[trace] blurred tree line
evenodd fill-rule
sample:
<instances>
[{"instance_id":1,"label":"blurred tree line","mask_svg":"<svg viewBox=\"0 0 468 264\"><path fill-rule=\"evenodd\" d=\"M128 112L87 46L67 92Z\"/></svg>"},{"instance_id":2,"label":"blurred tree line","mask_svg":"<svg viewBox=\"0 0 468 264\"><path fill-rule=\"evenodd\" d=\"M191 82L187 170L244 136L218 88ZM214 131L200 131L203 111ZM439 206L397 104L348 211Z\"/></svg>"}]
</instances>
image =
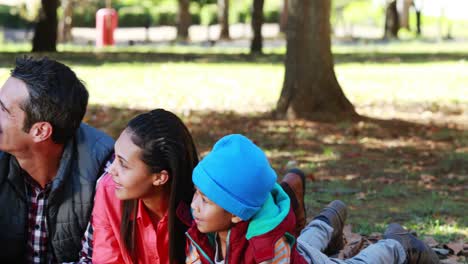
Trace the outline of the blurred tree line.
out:
<instances>
[{"instance_id":1,"label":"blurred tree line","mask_svg":"<svg viewBox=\"0 0 468 264\"><path fill-rule=\"evenodd\" d=\"M216 0L145 0L141 1L129 0L122 0L118 1L112 1L112 7L118 11L119 15L119 27L137 27L165 25L176 25L179 8L179 4L188 3L188 8L191 18L191 24L200 25L212 25L218 23L218 1ZM71 9L71 14L74 27L95 27L95 14L98 9L105 7L105 2L98 0L62 0L60 5L57 10L59 19L67 15L67 8ZM14 28L23 28L36 21L41 2L37 0L27 0L31 1L32 5L27 6L23 4L13 7L0 5L0 24L5 27ZM230 0L229 3L229 24L242 23L247 23L251 20L252 1L247 1L243 0L235 1ZM266 23L278 23L283 0L268 0L264 8L264 19Z\"/></svg>"},{"instance_id":2,"label":"blurred tree line","mask_svg":"<svg viewBox=\"0 0 468 264\"><path fill-rule=\"evenodd\" d=\"M331 51L331 22L350 15L368 18L372 12L364 12L363 8L374 1L368 0L335 0L333 6L331 0L179 0L119 0L111 5L119 11L119 26L142 26L146 27L164 24L177 25L177 38L185 42L188 38L188 27L195 23L210 25L217 22L221 27L220 39L229 39L229 24L239 22L251 22L253 36L251 44L251 53L262 53L262 23L273 21L268 18L274 17L275 22L281 22L281 28L286 32L287 48L285 63L285 75L282 91L274 113L280 117L303 118L321 120L359 119L359 115L344 94L335 75L333 57ZM28 0L29 5L25 8L30 20L35 20L35 32L33 40L33 51L56 51L58 28L60 28L60 40L66 41L70 36L69 32L72 26L93 22L96 10L104 6L102 1L92 0ZM385 14L385 38L396 38L400 27L408 27L408 13L415 0L385 0L382 10ZM421 21L419 18L417 28L420 34ZM403 9L398 9L398 3L403 3ZM268 15L267 10L276 10ZM109 7L110 0L106 0ZM33 1L37 4L32 6Z\"/></svg>"},{"instance_id":3,"label":"blurred tree line","mask_svg":"<svg viewBox=\"0 0 468 264\"><path fill-rule=\"evenodd\" d=\"M203 25L208 26L220 23L221 29L220 39L229 39L229 24L242 23L250 23L254 34L252 45L252 52L261 53L261 24L266 23L280 23L283 33L286 25L288 0L152 0L114 0L111 5L119 13L119 27L148 27L164 25L177 26L177 40L188 41L188 28L192 25ZM340 29L340 34L352 37L356 26L378 28L382 28L382 38L398 38L398 34L401 29L414 31L416 36L421 35L422 29L422 21L429 21L423 18L422 7L425 0L332 0L330 21L333 26L331 30ZM95 27L95 14L98 9L105 7L105 0L52 0L48 1L34 0L17 0L22 4L16 7L0 6L0 25L11 28L30 28L44 22L50 16L50 23L58 23L58 40L62 42L71 41L71 27ZM57 10L56 14L44 15L52 9Z\"/></svg>"}]
</instances>

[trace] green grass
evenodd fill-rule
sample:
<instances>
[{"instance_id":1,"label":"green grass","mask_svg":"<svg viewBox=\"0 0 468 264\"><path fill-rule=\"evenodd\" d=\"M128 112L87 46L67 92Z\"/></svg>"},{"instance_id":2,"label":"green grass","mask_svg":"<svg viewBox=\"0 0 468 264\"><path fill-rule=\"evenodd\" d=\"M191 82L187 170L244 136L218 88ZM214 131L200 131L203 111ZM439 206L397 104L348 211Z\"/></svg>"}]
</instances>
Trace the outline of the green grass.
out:
<instances>
[{"instance_id":1,"label":"green grass","mask_svg":"<svg viewBox=\"0 0 468 264\"><path fill-rule=\"evenodd\" d=\"M468 43L465 41L444 41L438 42L434 40L416 39L407 39L397 41L381 42L373 40L363 40L351 43L335 43L332 47L333 53L338 55L345 54L366 54L371 55L375 53L414 54L419 54L430 53L435 54L440 53L463 54L468 53ZM223 46L209 46L198 44L186 45L174 44L143 45L125 46L117 46L101 48L97 48L93 45L57 44L57 50L61 52L110 52L114 53L123 52L133 52L137 53L158 52L180 54L194 53L199 54L228 54L249 53L249 47ZM15 43L0 41L0 52L8 52L25 53L30 52L32 46L29 42ZM267 54L285 54L286 49L283 45L279 47L267 47L262 50Z\"/></svg>"},{"instance_id":2,"label":"green grass","mask_svg":"<svg viewBox=\"0 0 468 264\"><path fill-rule=\"evenodd\" d=\"M436 192L429 192L410 184L390 184L383 187L372 183L363 185L356 181L322 181L312 182L307 190L306 200L308 215L313 217L329 200L340 199L347 203L350 211L348 221L353 227L353 231L362 234L368 235L373 232L383 232L387 224L391 222L397 222L404 223L406 227L417 232L421 236L432 236L440 243L446 243L450 241L461 239L466 240L468 236L468 218L464 213L467 208L464 202L455 200L446 195L441 195Z\"/></svg>"},{"instance_id":3,"label":"green grass","mask_svg":"<svg viewBox=\"0 0 468 264\"><path fill-rule=\"evenodd\" d=\"M305 171L315 174L316 181L309 181L306 199L309 218L328 202L340 198L349 204L350 212L349 220L355 232L369 234L375 231L383 231L387 223L394 221L403 223L420 234L433 236L440 242L462 239L466 241L468 233L466 190L458 187L466 185L468 133L448 127L442 128L413 126L409 133L395 125L394 129L370 122L358 123L345 122L334 125L272 120L254 113L258 111L266 111L274 107L279 96L284 75L281 49L276 49L277 55L250 57L214 49L207 51L200 48L175 46L159 49L171 54L153 54L150 47L111 48L102 53L92 53L93 48L80 50L70 45L69 52L48 55L63 61L74 69L90 90L90 112L87 116L88 122L109 132L114 136L118 135L129 118L138 112L132 109L147 109L162 107L173 110L181 115L200 144L200 150L203 155L221 135L228 133L244 133L258 142L265 149L275 168L280 171L289 163L297 162ZM448 115L466 116L468 103L468 63L464 58L468 47L450 42L435 46L423 43L402 42L385 45L350 45L334 47L337 60L335 71L344 92L360 112L371 106L378 118L385 114L394 115L387 107L400 107L416 115L420 121L427 112L442 114L441 119ZM4 81L8 76L16 52L23 50L27 46L14 46L1 47L0 82ZM419 183L421 174L435 175L438 181L429 186ZM216 110L205 115L196 110ZM430 54L436 54L436 59L431 61ZM244 113L241 118L232 112ZM179 54L198 55L192 57Z\"/></svg>"},{"instance_id":4,"label":"green grass","mask_svg":"<svg viewBox=\"0 0 468 264\"><path fill-rule=\"evenodd\" d=\"M460 61L456 62L439 62L408 64L395 64L375 63L338 65L336 68L337 76L346 94L350 100L359 104L370 104L374 102L383 102L393 104L398 104L422 102L428 105L440 105L457 103L462 104L466 104L468 100L468 61Z\"/></svg>"},{"instance_id":5,"label":"green grass","mask_svg":"<svg viewBox=\"0 0 468 264\"><path fill-rule=\"evenodd\" d=\"M148 63L132 62L134 63L104 63L98 66L91 66L68 63L86 83L91 93L90 103L96 104L137 108L153 108L157 106L175 110L186 111L200 109L225 110L242 112L265 111L274 107L279 96L284 74L283 66L278 64L252 63L208 63L186 62ZM337 77L347 97L358 107L375 104L401 105L419 103L426 109L431 110L453 105L466 105L468 101L468 62L445 62L398 64L374 63L357 63L337 64L336 69ZM3 67L0 71L1 81L8 76L9 68Z\"/></svg>"},{"instance_id":6,"label":"green grass","mask_svg":"<svg viewBox=\"0 0 468 264\"><path fill-rule=\"evenodd\" d=\"M362 53L366 54L379 53L404 53L408 54L429 53L437 54L438 53L448 53L455 54L460 53L465 55L468 51L468 43L465 41L451 41L439 42L428 40L422 40L412 39L410 40L405 40L382 42L383 43L362 40L353 44L343 44L335 45L331 48L335 54L350 53L348 54Z\"/></svg>"}]
</instances>

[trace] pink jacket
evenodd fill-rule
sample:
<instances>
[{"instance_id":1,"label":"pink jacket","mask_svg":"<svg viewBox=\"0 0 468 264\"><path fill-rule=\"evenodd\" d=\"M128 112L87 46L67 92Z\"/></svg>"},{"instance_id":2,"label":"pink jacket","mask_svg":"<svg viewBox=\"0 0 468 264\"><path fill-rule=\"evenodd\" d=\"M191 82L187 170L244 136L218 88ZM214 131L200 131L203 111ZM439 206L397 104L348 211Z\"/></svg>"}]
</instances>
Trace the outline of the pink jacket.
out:
<instances>
[{"instance_id":1,"label":"pink jacket","mask_svg":"<svg viewBox=\"0 0 468 264\"><path fill-rule=\"evenodd\" d=\"M120 235L120 230L122 203L115 195L115 184L110 175L111 174L107 174L99 181L95 197L95 203L92 214L93 238L93 252L92 261L97 264L104 263L132 263L130 255L128 254ZM168 218L166 214L158 223L156 227L154 227L149 216L144 208L143 202L138 201L137 228L137 242L136 240L138 263L144 264L148 263L157 264L169 264L168 254L169 250L168 242L169 238L168 231ZM177 209L177 215L188 227L191 223L191 218L188 206L184 204L180 204Z\"/></svg>"}]
</instances>

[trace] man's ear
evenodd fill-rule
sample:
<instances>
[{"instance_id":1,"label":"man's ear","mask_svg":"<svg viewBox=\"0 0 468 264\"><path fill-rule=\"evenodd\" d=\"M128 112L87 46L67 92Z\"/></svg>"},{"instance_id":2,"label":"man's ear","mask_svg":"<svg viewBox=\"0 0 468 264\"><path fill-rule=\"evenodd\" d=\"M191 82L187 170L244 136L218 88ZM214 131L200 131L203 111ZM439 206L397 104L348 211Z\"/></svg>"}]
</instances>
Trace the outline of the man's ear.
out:
<instances>
[{"instance_id":1,"label":"man's ear","mask_svg":"<svg viewBox=\"0 0 468 264\"><path fill-rule=\"evenodd\" d=\"M29 133L33 138L34 143L35 142L42 142L52 137L53 129L52 125L48 122L35 122L31 127Z\"/></svg>"},{"instance_id":2,"label":"man's ear","mask_svg":"<svg viewBox=\"0 0 468 264\"><path fill-rule=\"evenodd\" d=\"M161 186L165 184L169 179L169 175L167 171L166 170L162 170L162 171L158 173L154 173L153 176L153 185L156 186Z\"/></svg>"},{"instance_id":3,"label":"man's ear","mask_svg":"<svg viewBox=\"0 0 468 264\"><path fill-rule=\"evenodd\" d=\"M235 224L236 224L242 221L242 219L240 217L233 215L231 219L231 222Z\"/></svg>"}]
</instances>

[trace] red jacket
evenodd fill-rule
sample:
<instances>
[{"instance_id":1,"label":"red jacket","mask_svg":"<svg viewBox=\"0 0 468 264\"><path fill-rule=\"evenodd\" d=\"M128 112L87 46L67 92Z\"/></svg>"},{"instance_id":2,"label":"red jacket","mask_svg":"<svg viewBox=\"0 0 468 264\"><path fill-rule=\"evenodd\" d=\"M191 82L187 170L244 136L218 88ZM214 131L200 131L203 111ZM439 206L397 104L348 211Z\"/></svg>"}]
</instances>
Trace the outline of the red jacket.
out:
<instances>
[{"instance_id":1,"label":"red jacket","mask_svg":"<svg viewBox=\"0 0 468 264\"><path fill-rule=\"evenodd\" d=\"M250 221L243 221L235 225L231 229L228 243L229 247L227 254L226 264L236 264L240 263L244 264L259 263L273 259L275 257L274 246L277 241L284 236L286 236L291 245L291 258L290 263L307 263L303 257L297 252L295 244L295 239L292 235L295 229L295 218L293 210L289 209L286 217L282 222L269 232L253 237L248 240L246 236L247 231ZM198 232L195 222L187 232L187 236L193 248L197 251L203 264L212 264L215 256L215 250L213 242L209 235Z\"/></svg>"},{"instance_id":2,"label":"red jacket","mask_svg":"<svg viewBox=\"0 0 468 264\"><path fill-rule=\"evenodd\" d=\"M93 236L93 255L92 259L93 263L132 263L131 259L120 236L120 230L122 203L115 195L115 184L109 174L106 174L100 181L97 188L92 216ZM136 240L138 263L143 264L149 263L154 264L169 264L168 254L169 254L168 216L164 216L158 223L156 227L154 227L148 214L144 208L143 202L138 201L137 228ZM177 210L177 215L181 221L189 227L192 221L188 206L184 204L180 204Z\"/></svg>"}]
</instances>

